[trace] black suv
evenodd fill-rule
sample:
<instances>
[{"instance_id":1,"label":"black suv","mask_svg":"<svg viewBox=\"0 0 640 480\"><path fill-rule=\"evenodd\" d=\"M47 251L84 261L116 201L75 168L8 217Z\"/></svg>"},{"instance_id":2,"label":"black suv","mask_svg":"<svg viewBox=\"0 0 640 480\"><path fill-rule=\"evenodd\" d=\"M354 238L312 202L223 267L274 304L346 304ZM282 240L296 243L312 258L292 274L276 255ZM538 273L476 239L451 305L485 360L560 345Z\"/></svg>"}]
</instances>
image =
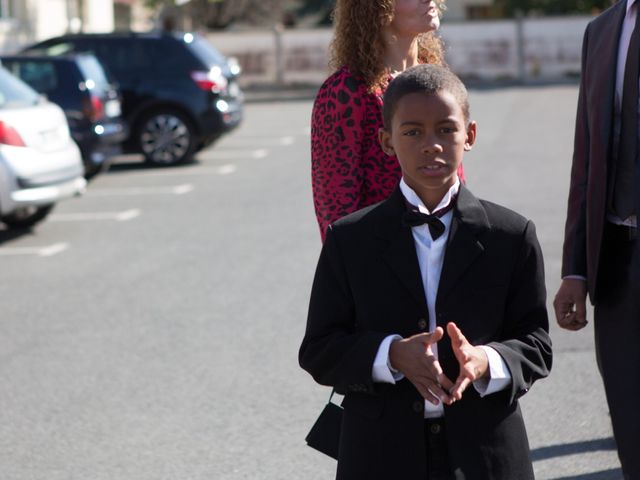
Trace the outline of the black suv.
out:
<instances>
[{"instance_id":1,"label":"black suv","mask_svg":"<svg viewBox=\"0 0 640 480\"><path fill-rule=\"evenodd\" d=\"M236 80L239 69L215 49L207 40L195 33L157 32L144 33L118 32L105 34L75 34L52 38L28 47L24 51L40 51L53 56L73 52L90 52L96 55L117 82L123 98L122 107L124 117L130 126L131 133L124 145L125 151L142 153L148 162L159 165L173 165L189 160L196 151L210 144L222 134L234 128L240 123L243 113L243 96Z\"/></svg>"},{"instance_id":2,"label":"black suv","mask_svg":"<svg viewBox=\"0 0 640 480\"><path fill-rule=\"evenodd\" d=\"M103 68L94 55L84 53L53 57L29 54L5 56L1 57L2 65L38 92L46 95L49 100L57 104L64 110L72 137L80 147L85 167L85 176L89 178L107 165L109 159L121 151L121 142L127 137L128 129L121 117L121 104L119 94L107 77Z\"/></svg>"}]
</instances>

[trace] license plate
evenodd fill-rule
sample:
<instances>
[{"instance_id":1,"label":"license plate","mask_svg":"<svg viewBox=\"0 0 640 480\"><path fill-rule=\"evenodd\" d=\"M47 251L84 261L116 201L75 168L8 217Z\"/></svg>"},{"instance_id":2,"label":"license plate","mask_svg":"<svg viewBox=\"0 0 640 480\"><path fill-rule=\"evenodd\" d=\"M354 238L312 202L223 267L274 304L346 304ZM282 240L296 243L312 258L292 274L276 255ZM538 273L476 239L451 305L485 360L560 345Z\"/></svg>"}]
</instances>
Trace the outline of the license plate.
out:
<instances>
[{"instance_id":1,"label":"license plate","mask_svg":"<svg viewBox=\"0 0 640 480\"><path fill-rule=\"evenodd\" d=\"M105 113L107 117L116 117L121 115L121 109L120 102L117 100L110 100L105 103Z\"/></svg>"}]
</instances>

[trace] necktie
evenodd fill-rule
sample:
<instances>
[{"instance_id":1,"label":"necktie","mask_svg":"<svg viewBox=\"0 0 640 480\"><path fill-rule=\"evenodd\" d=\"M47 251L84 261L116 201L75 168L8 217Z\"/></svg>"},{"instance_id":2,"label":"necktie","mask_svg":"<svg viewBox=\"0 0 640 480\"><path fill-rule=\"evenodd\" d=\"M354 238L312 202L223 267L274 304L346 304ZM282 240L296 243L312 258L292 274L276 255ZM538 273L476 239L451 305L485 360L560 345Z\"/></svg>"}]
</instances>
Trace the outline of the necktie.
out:
<instances>
[{"instance_id":1,"label":"necktie","mask_svg":"<svg viewBox=\"0 0 640 480\"><path fill-rule=\"evenodd\" d=\"M426 214L419 211L417 207L406 201L408 210L404 212L402 220L404 226L409 227L414 227L427 224L433 241L440 237L445 231L445 224L439 219L445 214L453 208L456 200L456 196L454 196L448 205L436 211L432 214Z\"/></svg>"},{"instance_id":2,"label":"necktie","mask_svg":"<svg viewBox=\"0 0 640 480\"><path fill-rule=\"evenodd\" d=\"M625 219L635 212L635 194L634 183L638 138L638 90L640 59L640 35L638 6L637 2L632 6L636 11L636 23L630 39L625 65L621 111L621 129L618 154L615 170L615 181L613 195L613 209L621 219Z\"/></svg>"}]
</instances>

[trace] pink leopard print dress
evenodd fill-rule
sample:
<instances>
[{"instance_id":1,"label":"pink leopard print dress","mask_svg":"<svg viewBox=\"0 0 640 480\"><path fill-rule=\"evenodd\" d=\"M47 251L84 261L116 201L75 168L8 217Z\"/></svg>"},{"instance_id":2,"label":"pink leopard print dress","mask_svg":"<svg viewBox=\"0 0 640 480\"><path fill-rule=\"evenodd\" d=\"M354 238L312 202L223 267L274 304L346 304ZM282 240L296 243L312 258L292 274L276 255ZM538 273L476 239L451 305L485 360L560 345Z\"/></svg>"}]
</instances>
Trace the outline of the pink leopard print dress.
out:
<instances>
[{"instance_id":1,"label":"pink leopard print dress","mask_svg":"<svg viewBox=\"0 0 640 480\"><path fill-rule=\"evenodd\" d=\"M363 81L351 75L347 67L343 67L328 78L320 88L313 106L311 125L312 188L316 215L323 243L327 228L331 223L345 215L386 199L396 187L401 177L401 170L396 157L385 155L378 142L378 131L383 126L382 115L382 92L369 93ZM464 175L461 167L458 173L463 182Z\"/></svg>"}]
</instances>

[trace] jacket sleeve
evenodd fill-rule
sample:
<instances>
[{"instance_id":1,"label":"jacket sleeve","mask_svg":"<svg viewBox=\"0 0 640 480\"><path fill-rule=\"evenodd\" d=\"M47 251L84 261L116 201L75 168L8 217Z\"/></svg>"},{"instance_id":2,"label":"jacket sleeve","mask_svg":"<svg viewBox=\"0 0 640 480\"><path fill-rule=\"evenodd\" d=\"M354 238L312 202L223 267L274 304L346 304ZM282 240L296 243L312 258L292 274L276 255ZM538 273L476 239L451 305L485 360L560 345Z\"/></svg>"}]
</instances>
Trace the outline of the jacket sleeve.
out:
<instances>
[{"instance_id":1,"label":"jacket sleeve","mask_svg":"<svg viewBox=\"0 0 640 480\"><path fill-rule=\"evenodd\" d=\"M572 165L563 251L561 276L576 275L587 276L586 231L586 224L587 182L589 162L590 128L588 118L588 107L586 99L586 89L589 73L586 68L587 62L589 25L584 34L582 49L582 72L579 93L575 128L573 160Z\"/></svg>"},{"instance_id":2,"label":"jacket sleeve","mask_svg":"<svg viewBox=\"0 0 640 480\"><path fill-rule=\"evenodd\" d=\"M318 263L312 288L306 330L299 352L299 362L302 368L309 372L319 384L333 386L340 394L348 391L373 392L372 366L378 349L386 334L358 329L356 325L356 313L347 275L333 230L329 227Z\"/></svg>"},{"instance_id":3,"label":"jacket sleeve","mask_svg":"<svg viewBox=\"0 0 640 480\"><path fill-rule=\"evenodd\" d=\"M364 96L366 92L365 86L357 81L344 70L340 70L326 81L320 89L314 102L311 121L311 166L313 197L316 215L323 241L328 225L341 217L358 209L363 182L362 164L365 109Z\"/></svg>"},{"instance_id":4,"label":"jacket sleeve","mask_svg":"<svg viewBox=\"0 0 640 480\"><path fill-rule=\"evenodd\" d=\"M546 302L546 293L542 252L536 236L534 224L528 221L522 236L522 243L510 284L501 341L488 343L504 358L512 376L510 402L513 402L526 393L535 381L548 375L552 364L551 340L548 334L549 329Z\"/></svg>"}]
</instances>

